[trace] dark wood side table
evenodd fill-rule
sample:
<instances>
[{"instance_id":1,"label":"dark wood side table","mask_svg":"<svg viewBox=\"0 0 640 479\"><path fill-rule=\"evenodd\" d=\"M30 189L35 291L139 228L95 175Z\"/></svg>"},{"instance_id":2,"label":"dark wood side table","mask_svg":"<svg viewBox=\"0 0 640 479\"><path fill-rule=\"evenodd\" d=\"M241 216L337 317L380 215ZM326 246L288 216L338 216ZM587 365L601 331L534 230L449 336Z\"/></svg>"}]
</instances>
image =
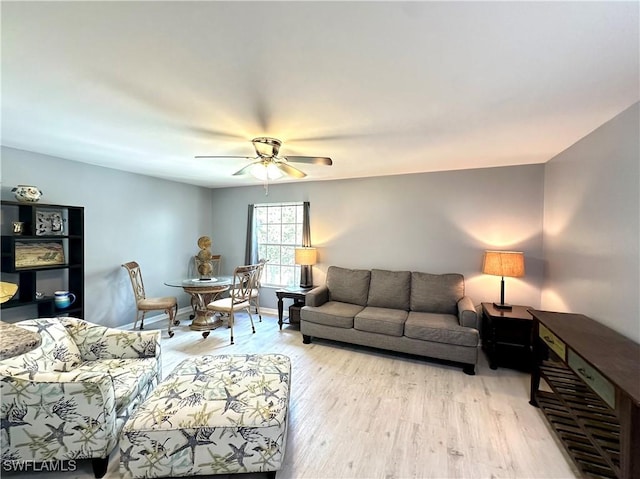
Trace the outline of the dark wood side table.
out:
<instances>
[{"instance_id":1,"label":"dark wood side table","mask_svg":"<svg viewBox=\"0 0 640 479\"><path fill-rule=\"evenodd\" d=\"M295 323L299 323L299 311L301 307L305 305L305 298L307 293L312 290L315 286L307 288L296 287L284 288L276 290L276 294L278 299L278 322L280 330L281 330L284 323L283 318L283 298L293 299L293 303L290 308L289 324ZM292 307L294 311L293 316L291 313ZM297 309L297 318L295 313Z\"/></svg>"},{"instance_id":2,"label":"dark wood side table","mask_svg":"<svg viewBox=\"0 0 640 479\"><path fill-rule=\"evenodd\" d=\"M482 303L483 318L482 329L482 345L488 357L490 369L497 369L498 365L529 371L533 365L532 346L532 330L533 318L527 310L532 308L528 306L513 305L511 309L498 309L491 303Z\"/></svg>"}]
</instances>

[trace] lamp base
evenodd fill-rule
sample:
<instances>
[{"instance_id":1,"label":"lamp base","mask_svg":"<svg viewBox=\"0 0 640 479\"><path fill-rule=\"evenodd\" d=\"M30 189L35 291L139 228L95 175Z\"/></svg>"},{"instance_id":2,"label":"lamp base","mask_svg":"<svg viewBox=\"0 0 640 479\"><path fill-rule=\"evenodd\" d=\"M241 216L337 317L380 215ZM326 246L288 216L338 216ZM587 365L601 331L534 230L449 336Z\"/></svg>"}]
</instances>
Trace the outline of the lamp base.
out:
<instances>
[{"instance_id":1,"label":"lamp base","mask_svg":"<svg viewBox=\"0 0 640 479\"><path fill-rule=\"evenodd\" d=\"M498 303L494 302L493 305L496 309L509 310L513 309L512 308L512 305L507 303Z\"/></svg>"},{"instance_id":2,"label":"lamp base","mask_svg":"<svg viewBox=\"0 0 640 479\"><path fill-rule=\"evenodd\" d=\"M300 287L304 289L311 288L313 284L312 271L312 265L301 265Z\"/></svg>"}]
</instances>

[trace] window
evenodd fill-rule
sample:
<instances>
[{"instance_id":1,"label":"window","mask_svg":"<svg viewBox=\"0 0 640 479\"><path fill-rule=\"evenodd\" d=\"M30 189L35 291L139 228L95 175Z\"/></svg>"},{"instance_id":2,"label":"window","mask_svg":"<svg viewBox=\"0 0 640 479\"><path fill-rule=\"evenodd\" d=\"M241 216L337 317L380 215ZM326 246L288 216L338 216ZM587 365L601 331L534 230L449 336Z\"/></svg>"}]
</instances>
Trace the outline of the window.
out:
<instances>
[{"instance_id":1,"label":"window","mask_svg":"<svg viewBox=\"0 0 640 479\"><path fill-rule=\"evenodd\" d=\"M268 259L262 279L262 284L274 286L292 286L300 282L300 267L294 264L295 256L294 247L302 245L303 229L303 203L278 203L276 204L258 204L254 205L255 232L258 255L258 259Z\"/></svg>"}]
</instances>

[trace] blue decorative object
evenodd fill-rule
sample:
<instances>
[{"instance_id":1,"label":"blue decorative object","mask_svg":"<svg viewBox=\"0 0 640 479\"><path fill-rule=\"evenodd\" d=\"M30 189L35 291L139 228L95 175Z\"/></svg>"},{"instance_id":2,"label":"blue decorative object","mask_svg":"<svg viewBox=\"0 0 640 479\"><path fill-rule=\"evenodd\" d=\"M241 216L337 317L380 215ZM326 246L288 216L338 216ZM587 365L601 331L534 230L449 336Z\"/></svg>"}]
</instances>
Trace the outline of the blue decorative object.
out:
<instances>
[{"instance_id":1,"label":"blue decorative object","mask_svg":"<svg viewBox=\"0 0 640 479\"><path fill-rule=\"evenodd\" d=\"M56 291L54 294L54 300L55 306L59 309L65 309L75 302L76 298L74 294L67 291Z\"/></svg>"}]
</instances>

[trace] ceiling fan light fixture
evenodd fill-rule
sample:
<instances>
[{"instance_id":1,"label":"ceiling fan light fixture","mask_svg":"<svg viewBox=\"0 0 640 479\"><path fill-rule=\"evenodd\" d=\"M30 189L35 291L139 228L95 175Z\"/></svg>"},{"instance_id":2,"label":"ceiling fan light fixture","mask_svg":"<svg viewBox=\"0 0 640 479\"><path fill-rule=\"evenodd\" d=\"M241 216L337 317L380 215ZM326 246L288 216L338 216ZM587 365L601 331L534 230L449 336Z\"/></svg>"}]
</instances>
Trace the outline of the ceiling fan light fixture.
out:
<instances>
[{"instance_id":1,"label":"ceiling fan light fixture","mask_svg":"<svg viewBox=\"0 0 640 479\"><path fill-rule=\"evenodd\" d=\"M253 157L229 156L196 156L196 158L240 158L253 161L234 173L233 176L239 176L248 174L263 182L268 195L268 186L269 182L280 178L286 176L296 179L301 179L307 176L305 172L291 165L290 163L300 163L331 166L333 163L331 159L327 157L305 156L292 156L278 157L279 150L282 144L279 139L268 137L256 137L252 141L257 156Z\"/></svg>"},{"instance_id":2,"label":"ceiling fan light fixture","mask_svg":"<svg viewBox=\"0 0 640 479\"><path fill-rule=\"evenodd\" d=\"M274 138L264 137L259 137L252 140L256 151L259 156L264 157L272 158L278 155L281 144L280 140Z\"/></svg>"},{"instance_id":3,"label":"ceiling fan light fixture","mask_svg":"<svg viewBox=\"0 0 640 479\"><path fill-rule=\"evenodd\" d=\"M249 173L254 177L262 181L266 181L277 180L283 176L283 172L279 169L275 163L267 161L263 162L257 163L250 168Z\"/></svg>"}]
</instances>

